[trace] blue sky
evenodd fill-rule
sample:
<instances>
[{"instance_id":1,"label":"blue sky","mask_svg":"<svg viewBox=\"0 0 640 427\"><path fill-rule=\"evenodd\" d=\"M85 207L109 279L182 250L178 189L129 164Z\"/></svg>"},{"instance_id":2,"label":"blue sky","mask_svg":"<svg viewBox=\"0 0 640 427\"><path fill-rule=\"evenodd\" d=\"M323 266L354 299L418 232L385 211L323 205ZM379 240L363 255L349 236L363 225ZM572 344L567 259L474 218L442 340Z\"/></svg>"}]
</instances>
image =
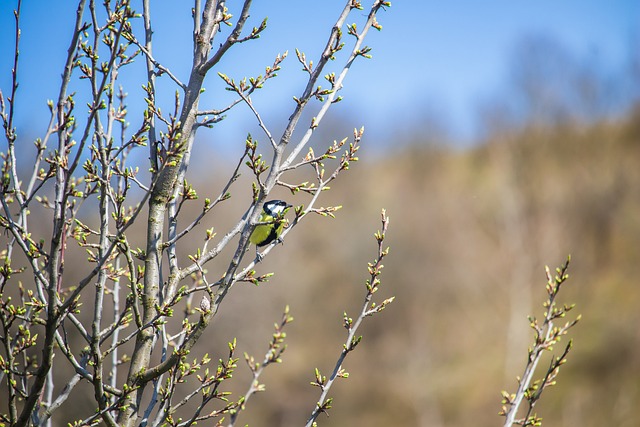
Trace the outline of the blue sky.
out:
<instances>
[{"instance_id":1,"label":"blue sky","mask_svg":"<svg viewBox=\"0 0 640 427\"><path fill-rule=\"evenodd\" d=\"M628 62L632 41L639 39L640 1L620 0L458 1L408 1L396 0L389 10L378 15L384 31L371 33L366 43L373 48L373 60L357 62L347 78L343 94L345 101L335 106L334 117L348 117L350 127L366 125L367 132L386 140L398 131L411 134L410 128L430 114L442 117L458 137L472 139L479 102L504 89L510 60L519 41L526 36L541 35L555 40L576 57L587 57L605 70L615 71ZM305 78L293 54L296 47L306 52L308 58L317 58L332 25L343 5L343 0L306 1L294 0L255 0L251 25L258 25L262 17L269 16L269 27L260 40L242 46L230 53L217 69L234 78L261 73L279 52L290 51L280 76L254 97L266 120L277 131L292 108L292 96L301 94ZM74 1L23 1L21 52L19 71L18 112L16 118L18 130L43 133L48 116L46 100L56 98L75 7ZM190 66L191 26L188 2L152 0L155 34L155 56L186 82ZM3 1L0 6L0 88L8 95L12 62L14 1ZM246 109L240 108L216 131L225 138L245 133L256 124ZM142 105L142 68L131 70L123 79L131 111ZM212 73L200 106L219 109L228 94L220 93L220 80ZM168 82L162 89L168 101L175 90ZM227 3L232 13L237 11L237 1ZM357 12L351 20L362 20L365 12ZM172 107L167 101L165 110Z\"/></svg>"}]
</instances>

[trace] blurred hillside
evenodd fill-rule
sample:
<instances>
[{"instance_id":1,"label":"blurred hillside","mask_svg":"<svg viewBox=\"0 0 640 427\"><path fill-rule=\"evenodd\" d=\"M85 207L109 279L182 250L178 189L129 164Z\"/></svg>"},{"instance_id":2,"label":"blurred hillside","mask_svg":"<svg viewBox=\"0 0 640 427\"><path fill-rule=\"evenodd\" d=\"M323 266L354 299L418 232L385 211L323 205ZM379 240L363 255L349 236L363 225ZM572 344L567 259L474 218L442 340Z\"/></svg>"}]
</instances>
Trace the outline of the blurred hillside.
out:
<instances>
[{"instance_id":1,"label":"blurred hillside","mask_svg":"<svg viewBox=\"0 0 640 427\"><path fill-rule=\"evenodd\" d=\"M536 409L547 427L578 425L588 427L635 425L635 403L639 401L640 349L640 245L640 107L616 120L533 124L515 129L495 130L482 144L466 149L415 142L373 159L363 147L362 159L325 194L323 205L344 204L335 219L309 217L258 266L258 273L276 272L271 281L260 286L238 283L192 356L208 353L215 359L226 356L226 342L238 338L238 355L245 351L261 360L281 311L288 303L295 320L288 328L283 364L269 367L261 379L268 391L254 397L239 423L257 426L301 426L312 409L319 390L310 386L315 366L328 375L344 343L343 311L354 316L362 303L366 266L376 253L373 232L379 228L379 209L385 206L391 219L387 242L390 248L378 301L395 294L396 301L380 315L367 320L361 331L365 338L344 364L351 377L336 384L330 395L335 398L330 418L321 417L322 426L499 426L500 390L514 391L533 336L526 315L542 316L545 293L544 264L556 268L571 254L570 278L560 296L560 303L576 303L583 319L569 335L576 341L555 387L548 389ZM201 227L225 230L242 207L243 193L238 191L222 215L213 217ZM241 356L230 391L243 394L251 379ZM197 192L215 194L221 180L204 174ZM74 391L76 412L92 394L85 383ZM294 203L305 203L304 195L276 194ZM60 363L55 372L67 379L68 365ZM207 266L212 279L218 270L215 264ZM196 232L189 252L199 244Z\"/></svg>"},{"instance_id":2,"label":"blurred hillside","mask_svg":"<svg viewBox=\"0 0 640 427\"><path fill-rule=\"evenodd\" d=\"M542 316L545 293L544 265L556 268L571 254L570 278L560 296L560 303L575 303L583 319L570 334L575 346L554 387L546 392L537 408L546 426L632 426L640 392L637 379L640 374L640 289L638 285L640 274L640 106L617 119L538 121L522 126L494 128L480 145L463 149L421 140L399 141L396 150L374 155L365 144L359 161L323 196L322 205L344 205L335 218L308 217L257 267L258 273L276 272L271 281L260 286L237 284L193 354L226 357L226 342L238 338L238 355L245 351L261 360L280 312L288 303L295 320L289 327L283 365L271 366L261 378L268 391L254 397L239 422L256 426L300 426L311 411L319 390L310 386L315 366L328 375L344 343L343 311L354 317L362 302L367 264L375 255L373 232L379 228L380 207L386 208L391 220L386 243L391 247L377 300L396 295L396 300L384 313L364 322L362 343L344 364L351 377L336 384L330 395L335 398L331 416L320 420L323 426L500 426L500 390L514 391L533 336L526 316ZM215 225L220 237L241 211L249 195L245 172L231 201L195 231L186 251L191 254L200 243L203 229ZM205 172L194 185L202 196L216 194L223 180ZM242 357L229 390L244 394L251 379ZM273 196L304 205L307 197L281 192ZM75 392L78 408L92 393L85 384ZM207 265L211 281L218 274L220 264ZM229 159L201 156L215 164ZM187 217L196 216L200 205L195 203ZM68 367L60 363L55 371L62 375ZM145 228L140 228L137 245L141 245Z\"/></svg>"},{"instance_id":3,"label":"blurred hillside","mask_svg":"<svg viewBox=\"0 0 640 427\"><path fill-rule=\"evenodd\" d=\"M264 378L269 392L259 396L244 422L254 425L286 426L300 423L308 413L316 391L309 385L315 365L327 373L339 352L344 337L340 319L344 310L353 314L361 302L367 261L374 256L374 241L371 235L379 226L379 207L386 207L391 218L388 242L391 247L380 297L397 296L389 310L365 324L363 343L345 364L352 377L336 385L334 410L322 425L490 426L502 423L497 414L501 390L516 390L516 376L521 374L532 335L526 315L542 316L545 280L544 265L556 268L571 254L570 280L561 294L561 303L576 303L583 319L571 333L576 345L554 388L549 389L537 408L546 426L633 426L634 402L639 401L640 341L637 326L640 321L640 220L640 108L620 120L581 124L535 125L492 135L484 144L463 151L440 146L412 145L375 161L361 161L327 195L327 200L346 205L336 219L314 218L294 232L258 270L275 270L275 279L259 288L243 287L223 310L219 328L235 325L252 312L251 330L240 330L238 337L242 344L265 341L250 351L259 354L265 348L271 325L286 302L297 320L291 326L283 365L272 368Z\"/></svg>"}]
</instances>

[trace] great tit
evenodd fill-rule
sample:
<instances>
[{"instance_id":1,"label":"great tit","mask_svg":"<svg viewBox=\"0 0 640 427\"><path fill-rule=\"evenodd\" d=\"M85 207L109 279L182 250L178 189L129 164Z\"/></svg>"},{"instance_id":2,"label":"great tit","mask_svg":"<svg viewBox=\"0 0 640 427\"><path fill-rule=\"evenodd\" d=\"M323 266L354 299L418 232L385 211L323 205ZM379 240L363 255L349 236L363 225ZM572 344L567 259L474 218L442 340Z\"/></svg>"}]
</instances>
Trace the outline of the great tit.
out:
<instances>
[{"instance_id":1,"label":"great tit","mask_svg":"<svg viewBox=\"0 0 640 427\"><path fill-rule=\"evenodd\" d=\"M257 225L249 238L250 243L256 245L256 248L264 246L279 238L287 221L284 216L291 205L281 200L271 200L264 203L263 207L263 211L259 219L259 223L267 223Z\"/></svg>"}]
</instances>

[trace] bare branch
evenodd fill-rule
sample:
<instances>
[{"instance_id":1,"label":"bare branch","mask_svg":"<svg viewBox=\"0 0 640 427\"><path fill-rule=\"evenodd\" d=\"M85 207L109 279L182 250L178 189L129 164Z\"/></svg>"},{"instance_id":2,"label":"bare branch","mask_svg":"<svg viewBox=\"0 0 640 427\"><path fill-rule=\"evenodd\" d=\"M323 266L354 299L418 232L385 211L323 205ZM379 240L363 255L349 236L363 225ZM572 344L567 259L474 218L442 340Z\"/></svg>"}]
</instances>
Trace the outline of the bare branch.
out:
<instances>
[{"instance_id":1,"label":"bare branch","mask_svg":"<svg viewBox=\"0 0 640 427\"><path fill-rule=\"evenodd\" d=\"M541 380L533 381L536 369L544 353L552 350L554 345L580 320L580 316L560 327L554 325L554 321L564 317L574 306L566 306L558 307L556 301L559 290L568 278L567 270L570 262L570 257L561 268L556 269L556 275L552 275L548 267L546 269L548 298L543 305L545 309L543 324L539 325L536 318L530 317L530 324L535 334L534 346L529 349L527 363L522 376L518 378L518 388L515 394L510 394L505 391L502 392L502 409L499 414L505 416L504 427L510 427L514 425L531 426L540 425L541 419L533 413L533 409L545 389L554 384L554 380L558 373L561 365L566 364L566 358L572 346L571 340L565 348L561 356L553 358L545 375ZM516 419L519 409L525 400L528 404L528 409L523 419Z\"/></svg>"},{"instance_id":2,"label":"bare branch","mask_svg":"<svg viewBox=\"0 0 640 427\"><path fill-rule=\"evenodd\" d=\"M217 64L224 55L234 44L243 42L247 40L258 38L260 33L266 28L266 19L258 29L254 28L251 34L241 40L240 35L249 16L249 11L251 6L252 0L245 0L243 6L240 16L232 32L212 57L203 64L199 71L203 75L207 73L211 68ZM199 34L196 38L200 36Z\"/></svg>"},{"instance_id":3,"label":"bare branch","mask_svg":"<svg viewBox=\"0 0 640 427\"><path fill-rule=\"evenodd\" d=\"M322 375L318 369L315 370L315 381L311 382L311 385L321 388L321 394L317 402L315 407L306 423L307 427L314 425L317 418L321 413L326 413L331 407L332 403L332 399L328 398L328 394L335 380L339 378L348 378L349 374L342 368L343 363L348 354L360 343L362 336L356 336L357 331L364 318L380 312L389 304L394 301L394 296L385 300L379 305L371 301L374 293L378 291L380 284L379 276L383 267L382 262L383 258L388 254L389 249L383 247L383 243L388 226L389 220L384 209L382 211L382 229L375 234L378 247L377 256L375 260L368 265L370 279L366 281L366 293L361 311L359 315L355 321L345 314L343 319L344 325L347 331L347 338L340 355L329 378Z\"/></svg>"},{"instance_id":4,"label":"bare branch","mask_svg":"<svg viewBox=\"0 0 640 427\"><path fill-rule=\"evenodd\" d=\"M150 63L158 70L154 75L161 76L163 73L168 75L183 91L186 91L187 87L188 86L181 81L167 68L154 58L150 50L149 50L137 40L133 34L129 33L126 33L122 35L129 41L137 46L145 56ZM150 13L145 13L145 25L150 25ZM150 47L151 43L150 38L145 45ZM152 29L151 31L150 26L146 34L152 34ZM149 0L144 0L147 2Z\"/></svg>"}]
</instances>

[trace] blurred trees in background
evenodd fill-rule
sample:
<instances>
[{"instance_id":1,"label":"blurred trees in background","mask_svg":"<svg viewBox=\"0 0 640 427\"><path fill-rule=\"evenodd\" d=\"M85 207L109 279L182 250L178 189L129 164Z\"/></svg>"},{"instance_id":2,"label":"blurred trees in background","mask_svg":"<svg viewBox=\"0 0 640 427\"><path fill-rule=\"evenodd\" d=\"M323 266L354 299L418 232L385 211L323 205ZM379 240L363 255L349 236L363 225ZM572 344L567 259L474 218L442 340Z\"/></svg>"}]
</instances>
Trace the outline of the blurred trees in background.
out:
<instances>
[{"instance_id":1,"label":"blurred trees in background","mask_svg":"<svg viewBox=\"0 0 640 427\"><path fill-rule=\"evenodd\" d=\"M479 118L485 137L476 145L466 148L434 143L428 129L416 124L409 141L385 141L378 160L365 159L353 173L357 178L344 183L331 197L352 197L334 221L301 231L286 242L300 250L277 255L278 282L270 285L276 301L287 299L295 306L308 304L304 318L292 326L289 357L307 358L327 350L314 339L334 339L340 331L334 323L320 319L327 309L338 314L345 306L324 301L327 295L340 296L358 291L344 286L357 276L357 267L369 256L356 245L374 224L370 216L380 204L395 214L389 241L394 257L385 274L397 300L384 317L368 326L376 329L361 343L366 349L349 368L354 375L367 377L337 399L349 399L351 405L336 405L335 412L322 425L409 425L434 427L500 424L498 390L511 388L524 365L532 337L526 315L540 312L544 298L544 265L557 266L571 253L570 278L561 300L576 303L583 320L573 331L574 348L555 385L536 408L545 426L634 426L635 402L640 400L637 378L640 373L640 336L636 330L640 319L640 197L640 105L631 78L633 69L615 70L618 74L594 73L589 62L572 59L566 51L555 59L575 64L574 68L554 67L552 71L533 72L524 51L514 67L529 70L529 77L498 98ZM573 79L588 73L594 87L608 87L610 91L587 107L575 92L581 87ZM509 107L515 98L526 99L522 86L550 92L559 98L544 107L535 90L524 114ZM302 398L299 373L293 369L277 394L288 393L293 409ZM576 89L557 94L545 84L556 85L559 69ZM543 54L551 41L534 46L540 62L549 59ZM303 330L306 323L317 331L312 342ZM363 363L375 363L375 372L358 371ZM314 283L302 284L294 278L307 273ZM289 425L276 416L270 425ZM368 411L365 417L353 408L361 406ZM261 297L255 297L256 307L262 307ZM576 106L597 113L583 114ZM317 262L317 254L323 253L324 262ZM550 52L564 51L557 44ZM547 114L546 108L564 114ZM554 351L561 353L562 342Z\"/></svg>"},{"instance_id":2,"label":"blurred trees in background","mask_svg":"<svg viewBox=\"0 0 640 427\"><path fill-rule=\"evenodd\" d=\"M354 405L339 405L324 425L358 425L363 421L358 414L345 423L354 406L363 405L370 414L368 425L409 425L432 426L497 425L497 390L509 389L522 369L532 337L526 315L539 312L544 296L544 264L559 265L568 253L572 255L571 277L561 300L575 303L583 318L573 333L574 349L557 382L537 408L546 426L632 426L635 403L640 397L636 379L640 373L640 337L636 329L640 318L640 245L640 162L640 109L621 118L576 125L569 123L498 133L481 145L463 150L446 147L413 146L376 162L365 162L358 179L347 182L334 194L357 195L359 202L347 204L333 223L320 223L286 241L300 250L277 257L278 283L272 284L277 300L286 298L295 306L311 304L298 324L292 326L290 346L310 357L324 348L310 344L301 331L306 321L328 340L340 331L334 324L320 320L325 310L341 311L344 305L320 307L325 296L358 292L344 286L357 276L357 267L370 255L357 248L358 239L344 238L353 233L364 238L373 224L368 218L381 203L394 213L393 233L388 236L394 257L385 273L397 301L362 344L367 349L350 368L353 375L366 377L368 381L358 381L358 391L345 390ZM374 373L357 372L360 363L373 363L377 368ZM314 279L310 286L294 279L304 272ZM288 381L281 392L300 398ZM327 258L323 263L314 262L319 251ZM299 373L292 372L291 383L295 382ZM351 268L339 267L344 259ZM331 242L341 244L331 251Z\"/></svg>"}]
</instances>

